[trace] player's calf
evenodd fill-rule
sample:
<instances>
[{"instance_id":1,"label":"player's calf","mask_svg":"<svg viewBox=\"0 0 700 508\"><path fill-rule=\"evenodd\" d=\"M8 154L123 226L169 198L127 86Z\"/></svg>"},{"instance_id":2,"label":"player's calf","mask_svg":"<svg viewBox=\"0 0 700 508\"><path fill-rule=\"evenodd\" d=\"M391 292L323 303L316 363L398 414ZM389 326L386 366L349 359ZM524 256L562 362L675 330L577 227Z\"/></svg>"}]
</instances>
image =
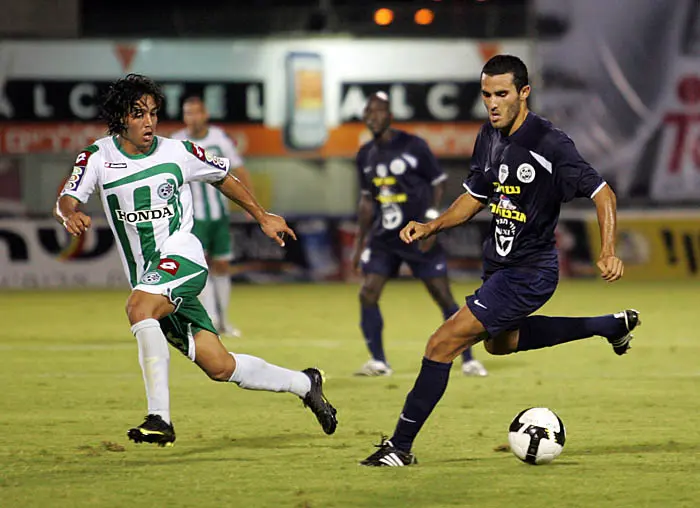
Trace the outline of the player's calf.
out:
<instances>
[{"instance_id":1,"label":"player's calf","mask_svg":"<svg viewBox=\"0 0 700 508\"><path fill-rule=\"evenodd\" d=\"M487 352L493 355L507 355L517 351L518 345L518 330L505 332L495 337L489 337L484 340L484 346Z\"/></svg>"}]
</instances>

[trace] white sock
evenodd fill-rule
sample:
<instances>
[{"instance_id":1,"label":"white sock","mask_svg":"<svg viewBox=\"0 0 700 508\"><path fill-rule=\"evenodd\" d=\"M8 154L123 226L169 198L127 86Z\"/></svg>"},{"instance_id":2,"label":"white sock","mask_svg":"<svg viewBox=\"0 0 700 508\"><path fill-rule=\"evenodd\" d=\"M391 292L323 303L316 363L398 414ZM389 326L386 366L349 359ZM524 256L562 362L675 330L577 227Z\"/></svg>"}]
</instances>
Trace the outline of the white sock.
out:
<instances>
[{"instance_id":1,"label":"white sock","mask_svg":"<svg viewBox=\"0 0 700 508\"><path fill-rule=\"evenodd\" d=\"M225 327L228 323L228 318L227 320L229 301L230 303L231 284L230 275L214 275L210 278L213 285L216 301L218 304L220 311L219 320L220 318L220 326Z\"/></svg>"},{"instance_id":2,"label":"white sock","mask_svg":"<svg viewBox=\"0 0 700 508\"><path fill-rule=\"evenodd\" d=\"M168 383L170 355L166 339L156 319L148 318L135 324L130 328L138 343L139 361L142 370L148 404L148 414L160 415L165 422L170 423L169 387Z\"/></svg>"},{"instance_id":3,"label":"white sock","mask_svg":"<svg viewBox=\"0 0 700 508\"><path fill-rule=\"evenodd\" d=\"M230 353L236 362L236 367L229 381L235 383L241 388L253 390L261 390L277 392L291 392L303 398L310 391L310 378L302 372L291 370L270 364L259 358L250 355Z\"/></svg>"},{"instance_id":4,"label":"white sock","mask_svg":"<svg viewBox=\"0 0 700 508\"><path fill-rule=\"evenodd\" d=\"M214 277L210 273L205 286L199 295L199 298L207 313L212 320L215 328L221 327L224 323L220 322L219 314L217 308L215 290L213 281Z\"/></svg>"}]
</instances>

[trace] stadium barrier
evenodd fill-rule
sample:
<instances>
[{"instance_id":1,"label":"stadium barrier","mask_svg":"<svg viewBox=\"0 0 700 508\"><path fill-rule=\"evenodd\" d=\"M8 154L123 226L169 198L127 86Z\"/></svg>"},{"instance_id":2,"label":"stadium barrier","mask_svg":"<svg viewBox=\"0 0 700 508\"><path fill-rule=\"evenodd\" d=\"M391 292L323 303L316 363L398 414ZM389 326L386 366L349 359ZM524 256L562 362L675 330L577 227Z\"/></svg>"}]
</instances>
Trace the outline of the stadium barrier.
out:
<instances>
[{"instance_id":1,"label":"stadium barrier","mask_svg":"<svg viewBox=\"0 0 700 508\"><path fill-rule=\"evenodd\" d=\"M98 218L85 236L77 239L71 237L53 220L35 220L13 219L0 220L0 288L51 288L84 287L127 288L118 250L106 221ZM356 281L358 277L352 270L351 259L357 229L352 217L290 217L289 224L297 233L299 241L288 241L286 249L280 249L262 233L255 222L231 222L234 256L231 266L232 279L240 282L269 283L292 281ZM700 277L700 211L623 211L619 213L618 236L618 253L626 263L625 279L665 280ZM595 277L598 273L593 261L597 258L600 242L595 212L570 212L564 211L556 233L562 277ZM440 234L440 241L447 251L451 277L456 279L479 277L481 270L481 244L489 233L488 215L483 215L468 224ZM400 275L410 276L405 266Z\"/></svg>"}]
</instances>

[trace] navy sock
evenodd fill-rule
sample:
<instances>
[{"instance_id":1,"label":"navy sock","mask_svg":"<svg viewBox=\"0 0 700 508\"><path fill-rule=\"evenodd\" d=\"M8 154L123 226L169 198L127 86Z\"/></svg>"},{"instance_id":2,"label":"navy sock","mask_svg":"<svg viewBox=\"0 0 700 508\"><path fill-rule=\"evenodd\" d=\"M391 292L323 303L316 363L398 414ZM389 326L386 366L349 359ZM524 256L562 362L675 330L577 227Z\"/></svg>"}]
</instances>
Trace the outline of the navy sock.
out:
<instances>
[{"instance_id":1,"label":"navy sock","mask_svg":"<svg viewBox=\"0 0 700 508\"><path fill-rule=\"evenodd\" d=\"M382 341L383 319L378 305L371 305L369 306L361 306L361 328L368 348L371 354L373 359L384 362L386 362Z\"/></svg>"},{"instance_id":2,"label":"navy sock","mask_svg":"<svg viewBox=\"0 0 700 508\"><path fill-rule=\"evenodd\" d=\"M391 440L395 448L409 452L414 440L425 422L443 395L447 386L452 363L442 363L423 358L421 369L412 390L408 395L397 425Z\"/></svg>"},{"instance_id":3,"label":"navy sock","mask_svg":"<svg viewBox=\"0 0 700 508\"><path fill-rule=\"evenodd\" d=\"M445 321L451 317L454 314L459 311L459 307L455 304L454 306L443 309L443 316ZM473 358L472 352L472 348L470 346L461 354L463 363L471 361Z\"/></svg>"},{"instance_id":4,"label":"navy sock","mask_svg":"<svg viewBox=\"0 0 700 508\"><path fill-rule=\"evenodd\" d=\"M594 336L611 337L620 334L624 325L619 318L615 318L613 314L596 317L585 317L575 318L561 317L531 316L524 320L519 330L519 336L518 351L534 350Z\"/></svg>"}]
</instances>

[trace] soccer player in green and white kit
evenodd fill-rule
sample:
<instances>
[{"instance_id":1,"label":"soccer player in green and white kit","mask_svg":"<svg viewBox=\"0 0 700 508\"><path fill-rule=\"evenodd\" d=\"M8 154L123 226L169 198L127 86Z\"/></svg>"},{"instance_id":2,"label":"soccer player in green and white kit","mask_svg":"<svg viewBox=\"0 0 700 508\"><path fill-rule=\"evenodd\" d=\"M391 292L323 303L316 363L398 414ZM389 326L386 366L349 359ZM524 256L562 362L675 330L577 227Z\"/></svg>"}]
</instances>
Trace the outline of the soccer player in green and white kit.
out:
<instances>
[{"instance_id":1,"label":"soccer player in green and white kit","mask_svg":"<svg viewBox=\"0 0 700 508\"><path fill-rule=\"evenodd\" d=\"M127 431L132 441L155 443L161 446L170 445L176 440L169 407L169 343L192 360L213 380L236 383L240 388L294 393L310 408L327 434L332 434L337 426L336 411L323 395L321 372L314 368L294 371L272 365L257 357L228 352L222 344L210 319L197 297L206 283L208 270L201 244L191 232L193 218L190 182L206 181L242 207L258 221L263 232L283 247L285 236L297 238L282 217L267 212L231 172L229 159L211 155L196 144L156 136L157 118L165 98L159 87L147 77L131 74L111 85L102 105L102 115L107 122L110 136L99 139L78 155L72 173L58 199L54 214L70 234L80 236L90 227L91 219L79 209L95 190L99 190L106 215L118 245L121 259L132 290L125 306L132 332L136 337L148 404L148 412L144 423Z\"/></svg>"},{"instance_id":2,"label":"soccer player in green and white kit","mask_svg":"<svg viewBox=\"0 0 700 508\"><path fill-rule=\"evenodd\" d=\"M211 272L206 285L199 297L220 334L241 337L241 331L228 321L227 314L230 299L231 285L229 263L232 258L231 239L228 208L223 195L205 182L194 182L190 184L193 200L194 224L192 232L202 243ZM222 129L209 124L209 114L203 100L195 95L185 99L182 106L183 118L186 128L175 132L171 137L175 139L188 140L195 143L214 155L230 159L231 171L251 192L253 189L250 176L233 142Z\"/></svg>"}]
</instances>

